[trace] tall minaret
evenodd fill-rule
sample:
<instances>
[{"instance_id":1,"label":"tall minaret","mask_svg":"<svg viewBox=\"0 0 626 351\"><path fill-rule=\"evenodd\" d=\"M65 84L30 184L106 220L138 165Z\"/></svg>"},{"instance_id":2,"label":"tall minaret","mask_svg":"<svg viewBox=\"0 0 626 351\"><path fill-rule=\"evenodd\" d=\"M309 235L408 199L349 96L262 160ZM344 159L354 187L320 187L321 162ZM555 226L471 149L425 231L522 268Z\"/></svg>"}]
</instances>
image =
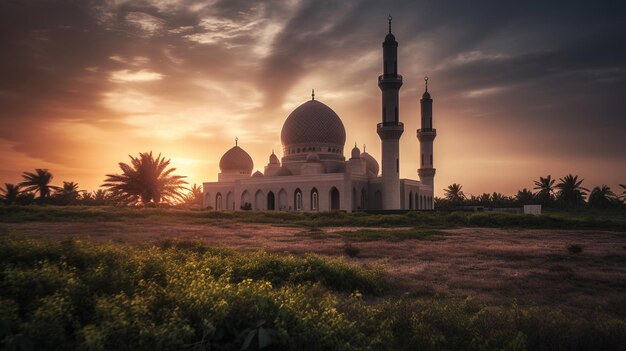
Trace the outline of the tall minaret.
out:
<instances>
[{"instance_id":1,"label":"tall minaret","mask_svg":"<svg viewBox=\"0 0 626 351\"><path fill-rule=\"evenodd\" d=\"M417 129L417 137L420 142L420 152L421 150L420 166L418 173L421 183L429 186L434 194L434 178L436 170L434 167L433 156L433 142L436 136L436 129L432 128L432 105L433 101L428 91L428 77L425 77L425 91L420 101L421 105L421 129ZM427 205L427 209L433 209L431 200Z\"/></svg>"},{"instance_id":2,"label":"tall minaret","mask_svg":"<svg viewBox=\"0 0 626 351\"><path fill-rule=\"evenodd\" d=\"M382 143L382 200L383 210L401 209L400 198L399 159L399 140L404 130L403 123L399 122L399 90L402 85L402 76L398 74L397 51L398 44L394 36L391 31L391 22L392 18L390 14L388 18L389 24L389 31L383 43L383 75L379 76L378 81L378 85L382 92L382 123L377 124L377 132L381 139Z\"/></svg>"}]
</instances>

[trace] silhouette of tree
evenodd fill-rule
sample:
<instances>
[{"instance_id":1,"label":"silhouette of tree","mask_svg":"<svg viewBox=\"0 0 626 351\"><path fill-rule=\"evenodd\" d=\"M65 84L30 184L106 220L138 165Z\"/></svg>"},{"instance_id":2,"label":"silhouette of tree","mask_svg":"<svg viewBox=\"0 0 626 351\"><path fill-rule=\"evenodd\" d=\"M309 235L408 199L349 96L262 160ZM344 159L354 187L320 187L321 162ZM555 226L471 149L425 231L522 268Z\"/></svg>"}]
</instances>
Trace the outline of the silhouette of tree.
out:
<instances>
[{"instance_id":1,"label":"silhouette of tree","mask_svg":"<svg viewBox=\"0 0 626 351\"><path fill-rule=\"evenodd\" d=\"M70 182L64 181L63 186L59 188L55 194L55 196L61 204L76 204L79 198L84 191L79 190L79 185L75 182Z\"/></svg>"},{"instance_id":2,"label":"silhouette of tree","mask_svg":"<svg viewBox=\"0 0 626 351\"><path fill-rule=\"evenodd\" d=\"M620 197L621 199L623 199L621 200L626 202L626 184L619 184L620 186L623 190Z\"/></svg>"},{"instance_id":3,"label":"silhouette of tree","mask_svg":"<svg viewBox=\"0 0 626 351\"><path fill-rule=\"evenodd\" d=\"M576 206L580 205L584 203L584 199L586 195L589 190L581 186L584 179L578 180L578 176L570 174L562 178L559 179L560 183L556 184L556 188L559 189L557 196L558 200L566 206Z\"/></svg>"},{"instance_id":4,"label":"silhouette of tree","mask_svg":"<svg viewBox=\"0 0 626 351\"><path fill-rule=\"evenodd\" d=\"M524 189L518 191L516 197L515 195L515 200L521 205L527 205L532 203L535 202L535 195L528 189L524 188Z\"/></svg>"},{"instance_id":5,"label":"silhouette of tree","mask_svg":"<svg viewBox=\"0 0 626 351\"><path fill-rule=\"evenodd\" d=\"M189 190L189 191L185 196L185 203L192 205L201 205L202 203L203 190L201 186L194 184Z\"/></svg>"},{"instance_id":6,"label":"silhouette of tree","mask_svg":"<svg viewBox=\"0 0 626 351\"><path fill-rule=\"evenodd\" d=\"M17 185L9 183L5 183L5 185L4 189L0 189L0 191L2 194L1 198L5 204L10 205L14 203L18 200L18 197L22 192L19 185Z\"/></svg>"},{"instance_id":7,"label":"silhouette of tree","mask_svg":"<svg viewBox=\"0 0 626 351\"><path fill-rule=\"evenodd\" d=\"M35 192L39 194L38 201L39 205L43 205L45 201L50 195L52 190L56 190L60 188L50 185L53 175L46 169L36 169L35 173L29 172L23 172L24 181L19 184L20 187L24 188L24 191L31 191Z\"/></svg>"},{"instance_id":8,"label":"silhouette of tree","mask_svg":"<svg viewBox=\"0 0 626 351\"><path fill-rule=\"evenodd\" d=\"M617 205L618 201L619 201L615 193L606 185L602 185L601 187L597 186L593 188L589 196L588 203L590 207L595 208L609 208L614 206L612 205Z\"/></svg>"},{"instance_id":9,"label":"silhouette of tree","mask_svg":"<svg viewBox=\"0 0 626 351\"><path fill-rule=\"evenodd\" d=\"M454 183L450 185L444 190L445 195L444 198L449 201L453 203L458 204L462 203L465 198L465 196L462 190L462 185L455 183Z\"/></svg>"},{"instance_id":10,"label":"silhouette of tree","mask_svg":"<svg viewBox=\"0 0 626 351\"><path fill-rule=\"evenodd\" d=\"M534 181L535 187L532 189L538 190L535 194L536 198L544 205L550 204L554 198L554 187L555 179L552 179L550 174L546 177L540 177L538 181Z\"/></svg>"},{"instance_id":11,"label":"silhouette of tree","mask_svg":"<svg viewBox=\"0 0 626 351\"><path fill-rule=\"evenodd\" d=\"M184 196L181 191L185 190L184 184L188 184L182 179L186 176L172 175L176 168L168 168L171 160L162 158L160 154L155 159L150 151L149 153L140 153L138 157L129 156L131 159L131 165L121 162L119 164L123 174L108 174L104 184L102 186L108 189L115 200L124 204L135 204L142 203L144 206L153 204L158 206L161 202L170 203L182 200Z\"/></svg>"}]
</instances>

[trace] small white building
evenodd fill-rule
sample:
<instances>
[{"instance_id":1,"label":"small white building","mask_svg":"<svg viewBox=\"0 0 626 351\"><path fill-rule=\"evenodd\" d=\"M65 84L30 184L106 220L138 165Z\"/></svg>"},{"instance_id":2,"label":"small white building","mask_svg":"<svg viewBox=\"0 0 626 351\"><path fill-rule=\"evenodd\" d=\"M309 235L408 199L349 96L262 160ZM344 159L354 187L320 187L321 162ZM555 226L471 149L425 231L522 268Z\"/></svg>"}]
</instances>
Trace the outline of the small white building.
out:
<instances>
[{"instance_id":1,"label":"small white building","mask_svg":"<svg viewBox=\"0 0 626 351\"><path fill-rule=\"evenodd\" d=\"M433 142L436 136L436 130L432 128L432 101L427 85L421 100L421 128L417 132L421 154L421 163L418 172L420 180L399 179L399 141L404 129L399 117L399 90L403 82L402 76L397 73L397 42L391 31L391 18L389 18L389 31L383 44L383 73L377 80L382 93L382 122L376 126L382 143L382 173L378 162L369 154L355 145L347 161L344 156L346 134L341 118L329 107L313 98L295 109L286 119L281 132L282 154L281 160L272 152L263 172L258 171L253 174L254 164L249 154L236 144L222 156L217 182L203 182L203 206L217 210L238 210L242 209L263 210L314 211L342 210L346 211L414 209L433 210L433 194L435 170L433 166Z\"/></svg>"}]
</instances>

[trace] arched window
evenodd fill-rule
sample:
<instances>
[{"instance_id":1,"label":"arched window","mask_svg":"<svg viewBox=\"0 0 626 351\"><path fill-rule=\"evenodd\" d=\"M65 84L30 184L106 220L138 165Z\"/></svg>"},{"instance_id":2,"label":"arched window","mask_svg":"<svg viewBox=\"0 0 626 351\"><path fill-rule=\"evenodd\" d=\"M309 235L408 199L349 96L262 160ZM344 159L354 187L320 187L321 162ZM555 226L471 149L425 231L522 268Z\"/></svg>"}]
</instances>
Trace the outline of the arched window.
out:
<instances>
[{"instance_id":1,"label":"arched window","mask_svg":"<svg viewBox=\"0 0 626 351\"><path fill-rule=\"evenodd\" d=\"M267 196L267 210L275 210L275 197L273 192L271 191L270 191Z\"/></svg>"},{"instance_id":2,"label":"arched window","mask_svg":"<svg viewBox=\"0 0 626 351\"><path fill-rule=\"evenodd\" d=\"M430 158L430 164L432 167L433 163L433 156L431 153Z\"/></svg>"},{"instance_id":3,"label":"arched window","mask_svg":"<svg viewBox=\"0 0 626 351\"><path fill-rule=\"evenodd\" d=\"M311 191L311 210L317 211L318 209L319 211L319 194L317 189L315 188L314 187Z\"/></svg>"},{"instance_id":4,"label":"arched window","mask_svg":"<svg viewBox=\"0 0 626 351\"><path fill-rule=\"evenodd\" d=\"M409 194L409 209L413 209L413 195L411 191Z\"/></svg>"},{"instance_id":5,"label":"arched window","mask_svg":"<svg viewBox=\"0 0 626 351\"><path fill-rule=\"evenodd\" d=\"M294 197L294 209L297 211L301 211L302 209L302 193L300 189L299 188L295 190Z\"/></svg>"},{"instance_id":6,"label":"arched window","mask_svg":"<svg viewBox=\"0 0 626 351\"><path fill-rule=\"evenodd\" d=\"M364 210L367 208L367 203L366 192L364 188L362 188L361 193L361 209Z\"/></svg>"},{"instance_id":7,"label":"arched window","mask_svg":"<svg viewBox=\"0 0 626 351\"><path fill-rule=\"evenodd\" d=\"M352 197L352 209L353 211L359 209L357 198L357 193L355 188L353 188Z\"/></svg>"},{"instance_id":8,"label":"arched window","mask_svg":"<svg viewBox=\"0 0 626 351\"><path fill-rule=\"evenodd\" d=\"M222 195L219 193L217 193L216 198L215 209L218 210L222 210Z\"/></svg>"},{"instance_id":9,"label":"arched window","mask_svg":"<svg viewBox=\"0 0 626 351\"><path fill-rule=\"evenodd\" d=\"M337 188L333 187L330 192L330 209L333 210L339 210L340 208L340 194Z\"/></svg>"}]
</instances>

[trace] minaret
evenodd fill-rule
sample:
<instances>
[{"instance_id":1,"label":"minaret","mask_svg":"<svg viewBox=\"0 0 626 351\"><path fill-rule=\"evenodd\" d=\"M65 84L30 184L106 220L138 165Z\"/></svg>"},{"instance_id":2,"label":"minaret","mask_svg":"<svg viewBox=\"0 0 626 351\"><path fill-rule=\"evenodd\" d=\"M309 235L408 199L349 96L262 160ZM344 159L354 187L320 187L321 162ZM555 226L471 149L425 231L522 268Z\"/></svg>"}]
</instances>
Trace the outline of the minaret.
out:
<instances>
[{"instance_id":1,"label":"minaret","mask_svg":"<svg viewBox=\"0 0 626 351\"><path fill-rule=\"evenodd\" d=\"M404 130L403 123L399 122L399 90L402 85L402 76L398 74L397 53L398 44L394 36L391 31L391 22L392 18L390 14L388 18L389 24L389 31L383 43L383 75L379 76L378 81L378 85L382 93L382 123L377 124L377 132L381 139L382 145L382 200L383 210L401 209L400 198L399 159L399 140Z\"/></svg>"},{"instance_id":2,"label":"minaret","mask_svg":"<svg viewBox=\"0 0 626 351\"><path fill-rule=\"evenodd\" d=\"M433 156L433 142L436 136L436 129L432 128L432 105L433 101L428 91L428 77L425 77L425 91L420 101L421 105L421 129L417 129L417 137L420 143L421 158L420 159L420 166L418 173L421 183L430 187L434 194L434 178L436 170L434 167ZM428 208L432 210L432 202L428 204Z\"/></svg>"}]
</instances>

